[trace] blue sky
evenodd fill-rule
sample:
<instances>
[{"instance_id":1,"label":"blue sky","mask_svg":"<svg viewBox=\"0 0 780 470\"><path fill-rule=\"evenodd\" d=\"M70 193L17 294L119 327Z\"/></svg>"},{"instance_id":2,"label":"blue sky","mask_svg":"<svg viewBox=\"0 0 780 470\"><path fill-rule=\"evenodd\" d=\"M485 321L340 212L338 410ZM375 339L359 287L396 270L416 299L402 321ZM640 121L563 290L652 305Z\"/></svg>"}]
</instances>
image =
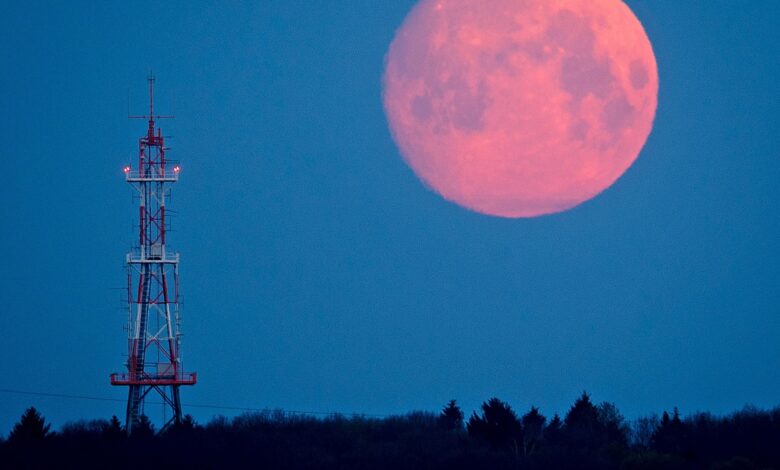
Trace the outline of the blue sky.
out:
<instances>
[{"instance_id":1,"label":"blue sky","mask_svg":"<svg viewBox=\"0 0 780 470\"><path fill-rule=\"evenodd\" d=\"M660 76L659 106L653 131L639 159L614 186L596 198L566 213L526 220L492 218L463 210L424 188L403 161L391 139L380 101L383 55L413 2L320 2L287 0L243 3L5 2L0 6L0 132L3 164L0 284L0 388L124 399L126 390L109 387L108 373L122 369L126 318L117 289L124 284L123 258L134 237L132 190L123 180L122 166L133 161L145 123L126 119L129 92L132 112L144 111L146 75L155 70L160 112L173 111L178 118L161 124L183 169L171 203L177 214L169 242L182 253L184 360L199 376L199 385L183 391L185 410L203 422L221 410L186 407L187 403L384 414L437 409L454 397L469 411L494 395L523 410L535 404L545 413L564 412L584 388L598 401L613 401L630 417L679 406L683 413L704 410L723 413L747 404L776 407L780 383L780 261L778 88L780 3L772 1L629 1L654 45ZM123 415L124 403L58 399L0 393L0 433L5 434L27 405L35 405L58 426L68 420Z\"/></svg>"}]
</instances>

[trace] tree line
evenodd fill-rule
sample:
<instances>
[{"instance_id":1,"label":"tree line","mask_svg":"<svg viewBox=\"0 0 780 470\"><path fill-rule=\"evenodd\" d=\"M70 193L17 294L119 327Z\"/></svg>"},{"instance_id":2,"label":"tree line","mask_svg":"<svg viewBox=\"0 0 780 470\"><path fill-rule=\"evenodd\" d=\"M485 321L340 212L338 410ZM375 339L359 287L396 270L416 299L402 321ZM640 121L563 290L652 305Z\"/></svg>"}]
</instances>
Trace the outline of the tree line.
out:
<instances>
[{"instance_id":1,"label":"tree line","mask_svg":"<svg viewBox=\"0 0 780 470\"><path fill-rule=\"evenodd\" d=\"M768 411L748 407L724 417L700 412L683 417L677 409L628 422L613 403L596 403L584 392L563 416L546 417L536 406L520 415L506 402L493 397L467 418L455 400L449 401L440 413L418 412L384 418L333 416L319 418L280 411L244 414L231 419L220 416L201 426L189 415L180 423L159 433L145 416L129 437L118 419L70 422L55 433L35 408L27 409L5 439L0 438L0 468L82 467L137 467L144 464L222 468L227 467L357 469L656 469L780 469L780 408Z\"/></svg>"}]
</instances>

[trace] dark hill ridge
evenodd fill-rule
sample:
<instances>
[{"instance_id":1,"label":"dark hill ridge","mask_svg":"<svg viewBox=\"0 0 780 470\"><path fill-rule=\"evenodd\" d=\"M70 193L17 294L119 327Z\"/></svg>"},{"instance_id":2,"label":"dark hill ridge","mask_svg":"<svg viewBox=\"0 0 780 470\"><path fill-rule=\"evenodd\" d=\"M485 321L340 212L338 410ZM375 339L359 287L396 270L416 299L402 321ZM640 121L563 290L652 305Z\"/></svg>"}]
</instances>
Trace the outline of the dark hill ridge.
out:
<instances>
[{"instance_id":1,"label":"dark hill ridge","mask_svg":"<svg viewBox=\"0 0 780 470\"><path fill-rule=\"evenodd\" d=\"M418 412L384 418L334 416L319 418L276 411L242 415L232 419L217 417L205 425L198 425L189 416L181 424L157 433L149 421L128 438L118 419L85 421L66 424L59 432L52 432L42 416L33 408L27 409L6 440L0 441L0 468L29 468L96 467L137 468L145 463L157 467L227 468L236 467L300 469L610 469L780 469L780 407L770 411L747 408L720 418L703 412L683 417L676 410L627 423L613 403L594 404L586 393L580 396L564 416L545 417L536 407L519 416L507 403L493 397L467 420L454 399L440 413Z\"/></svg>"}]
</instances>

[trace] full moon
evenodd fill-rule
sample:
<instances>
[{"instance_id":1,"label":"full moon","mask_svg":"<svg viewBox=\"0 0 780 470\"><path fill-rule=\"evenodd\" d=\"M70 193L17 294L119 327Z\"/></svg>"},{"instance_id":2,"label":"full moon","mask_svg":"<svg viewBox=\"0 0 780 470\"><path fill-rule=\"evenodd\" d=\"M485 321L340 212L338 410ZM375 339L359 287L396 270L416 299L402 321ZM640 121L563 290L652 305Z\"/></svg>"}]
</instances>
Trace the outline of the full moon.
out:
<instances>
[{"instance_id":1,"label":"full moon","mask_svg":"<svg viewBox=\"0 0 780 470\"><path fill-rule=\"evenodd\" d=\"M657 66L650 42L639 20L621 0L421 0L408 15L389 47L383 79L383 102L392 134L405 160L422 182L446 199L479 213L510 218L531 217L567 210L601 193L618 179L635 161L651 130L657 106L658 81Z\"/></svg>"}]
</instances>

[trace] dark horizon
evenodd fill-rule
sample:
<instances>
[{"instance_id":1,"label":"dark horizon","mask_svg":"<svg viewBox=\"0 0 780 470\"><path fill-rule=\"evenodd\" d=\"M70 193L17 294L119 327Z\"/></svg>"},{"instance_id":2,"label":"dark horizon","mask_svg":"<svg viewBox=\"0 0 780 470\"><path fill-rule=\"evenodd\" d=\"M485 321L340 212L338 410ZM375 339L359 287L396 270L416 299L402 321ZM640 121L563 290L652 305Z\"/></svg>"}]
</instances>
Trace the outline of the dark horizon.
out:
<instances>
[{"instance_id":1,"label":"dark horizon","mask_svg":"<svg viewBox=\"0 0 780 470\"><path fill-rule=\"evenodd\" d=\"M497 397L484 401L479 409L469 415L452 399L437 413L416 411L397 416L377 417L335 415L315 417L278 410L242 414L231 419L220 415L201 425L191 415L165 429L157 429L144 414L128 434L118 418L74 421L55 432L35 407L26 410L5 441L0 436L0 461L11 467L62 465L94 466L115 455L125 456L111 466L130 468L151 461L182 466L214 467L323 468L436 468L611 469L752 469L780 467L780 451L775 444L780 440L780 407L766 411L749 407L720 418L703 411L685 416L676 409L628 422L614 403L597 403L584 391L563 415L547 416L535 406L522 413Z\"/></svg>"},{"instance_id":2,"label":"dark horizon","mask_svg":"<svg viewBox=\"0 0 780 470\"><path fill-rule=\"evenodd\" d=\"M121 302L125 255L139 234L132 228L139 210L121 170L135 160L146 122L127 119L128 93L132 115L148 109L145 79L150 69L156 74L155 110L177 116L159 123L182 172L172 199L171 249L180 251L184 369L198 372L198 385L182 390L183 411L206 423L219 411L187 404L391 415L438 408L455 397L465 410L476 410L487 397L498 396L520 411L536 405L546 413L564 413L582 390L619 405L624 416L636 417L677 407L686 414L705 409L719 416L752 404L764 410L777 406L780 395L780 252L775 245L780 240L777 79L780 68L780 1L669 2L625 0L646 31L656 56L659 81L658 106L651 134L634 164L608 190L569 211L531 219L506 219L476 214L448 202L420 183L393 141L382 103L382 76L389 45L415 0L376 3L347 0L334 5L301 0L271 0L247 4L97 2L93 3L3 2L0 9L1 156L3 166L0 283L0 389L107 398L117 401L67 400L0 393L0 434L6 435L31 403L56 427L75 419L123 417L128 390L111 387L109 374L122 371L127 355L126 310Z\"/></svg>"}]
</instances>

